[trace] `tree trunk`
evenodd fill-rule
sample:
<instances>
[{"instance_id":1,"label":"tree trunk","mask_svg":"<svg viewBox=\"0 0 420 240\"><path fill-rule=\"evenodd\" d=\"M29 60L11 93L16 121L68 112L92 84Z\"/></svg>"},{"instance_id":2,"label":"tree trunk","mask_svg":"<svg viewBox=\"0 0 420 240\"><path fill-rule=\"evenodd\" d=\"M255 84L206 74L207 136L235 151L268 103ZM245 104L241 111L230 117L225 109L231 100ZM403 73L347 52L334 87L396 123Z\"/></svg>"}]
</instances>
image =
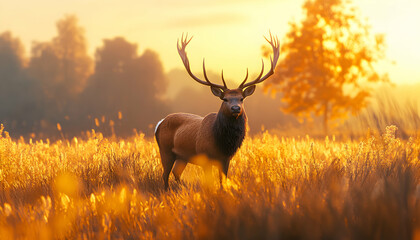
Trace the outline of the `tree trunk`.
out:
<instances>
[{"instance_id":1,"label":"tree trunk","mask_svg":"<svg viewBox=\"0 0 420 240\"><path fill-rule=\"evenodd\" d=\"M327 100L324 104L324 112L323 121L324 133L326 137L328 134L328 127L329 113L328 115L329 111L328 102Z\"/></svg>"}]
</instances>

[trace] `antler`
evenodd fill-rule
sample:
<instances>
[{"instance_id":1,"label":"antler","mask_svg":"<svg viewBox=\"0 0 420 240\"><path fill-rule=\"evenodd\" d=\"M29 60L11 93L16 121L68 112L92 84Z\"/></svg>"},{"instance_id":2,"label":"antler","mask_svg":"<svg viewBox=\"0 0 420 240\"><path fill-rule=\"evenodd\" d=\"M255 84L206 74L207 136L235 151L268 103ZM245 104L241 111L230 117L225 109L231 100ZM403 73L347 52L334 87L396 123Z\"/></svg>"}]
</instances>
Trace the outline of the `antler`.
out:
<instances>
[{"instance_id":1,"label":"antler","mask_svg":"<svg viewBox=\"0 0 420 240\"><path fill-rule=\"evenodd\" d=\"M219 88L223 90L227 90L228 89L225 82L223 78L223 71L222 74L222 78L224 86L216 84L213 83L209 81L207 76L205 66L205 62L203 58L203 72L205 80L205 81L202 80L195 76L191 71L189 61L185 50L187 45L192 39L192 37L188 39L188 35L187 33L184 39L184 35L183 33L181 39L181 45L178 38L177 46L178 52L180 56L187 71L191 77L199 83L208 86L215 87Z\"/></svg>"},{"instance_id":2,"label":"antler","mask_svg":"<svg viewBox=\"0 0 420 240\"><path fill-rule=\"evenodd\" d=\"M265 37L264 37L267 41L272 47L273 51L273 57L270 56L271 65L271 69L270 70L267 74L262 77L261 77L264 71L264 63L262 59L262 69L260 73L256 79L248 83L246 83L248 75L248 71L247 69L247 74L245 80L240 84L239 89L243 89L249 86L257 84L262 82L269 78L274 72L279 56L279 41L277 36L273 37L270 31L270 40L269 40Z\"/></svg>"}]
</instances>

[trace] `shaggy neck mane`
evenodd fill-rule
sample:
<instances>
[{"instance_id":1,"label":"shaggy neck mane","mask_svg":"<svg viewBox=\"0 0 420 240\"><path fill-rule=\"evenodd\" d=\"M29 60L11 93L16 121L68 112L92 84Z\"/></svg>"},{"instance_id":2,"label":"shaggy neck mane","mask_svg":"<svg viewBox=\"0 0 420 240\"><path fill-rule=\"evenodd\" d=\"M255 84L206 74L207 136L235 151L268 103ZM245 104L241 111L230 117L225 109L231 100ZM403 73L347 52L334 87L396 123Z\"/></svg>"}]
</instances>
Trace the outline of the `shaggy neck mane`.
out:
<instances>
[{"instance_id":1,"label":"shaggy neck mane","mask_svg":"<svg viewBox=\"0 0 420 240\"><path fill-rule=\"evenodd\" d=\"M216 120L213 127L214 137L215 135L216 144L223 154L226 154L229 158L233 156L239 148L244 140L246 131L245 127L247 119L245 112L237 118L232 117L228 117L223 114L219 112Z\"/></svg>"}]
</instances>

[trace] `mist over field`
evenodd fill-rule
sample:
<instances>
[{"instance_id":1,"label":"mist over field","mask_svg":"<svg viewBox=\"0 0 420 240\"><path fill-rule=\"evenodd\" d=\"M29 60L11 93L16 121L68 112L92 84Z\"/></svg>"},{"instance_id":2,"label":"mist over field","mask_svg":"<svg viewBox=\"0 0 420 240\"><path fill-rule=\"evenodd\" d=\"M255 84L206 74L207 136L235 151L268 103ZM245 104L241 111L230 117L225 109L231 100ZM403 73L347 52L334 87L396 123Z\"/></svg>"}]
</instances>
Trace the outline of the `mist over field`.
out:
<instances>
[{"instance_id":1,"label":"mist over field","mask_svg":"<svg viewBox=\"0 0 420 240\"><path fill-rule=\"evenodd\" d=\"M2 86L0 90L0 118L6 129L14 138L24 137L57 139L63 137L81 136L86 130L95 129L102 132L106 135L129 136L133 134L135 129L151 136L155 124L169 113L176 112L189 112L204 116L209 113L218 111L221 101L212 95L209 88L195 83L183 69L173 69L167 72L163 71L161 60L157 54L151 50L147 50L142 54L138 54L137 44L131 43L121 37L105 40L103 45L98 49L94 60L85 53L84 42L76 42L80 46L65 56L60 53L65 45L57 43L60 38L62 42L73 40L75 32L65 33L49 42L35 44L29 58L18 38L7 32L0 35L0 77ZM250 133L255 134L264 129L278 129L281 133L294 128L297 134L310 133L318 134L322 131L311 131L320 119L315 118L315 122L300 122L292 115L286 114L279 109L284 105L280 100L282 93L273 94L264 90L264 86L258 86L253 97L245 101L245 107L249 120ZM377 87L369 102L374 102L378 99L389 99L398 108L403 109L407 107L417 111L418 97L416 93L420 86L416 85L404 86L404 85ZM70 26L78 33L77 19L72 16L60 21ZM209 78L216 82L220 82L220 75L209 71ZM383 126L399 123L388 121ZM76 82L71 79L81 79ZM85 67L80 70L79 65Z\"/></svg>"},{"instance_id":2,"label":"mist over field","mask_svg":"<svg viewBox=\"0 0 420 240\"><path fill-rule=\"evenodd\" d=\"M185 72L177 69L164 73L159 56L151 50L146 50L142 55L138 54L137 45L129 42L121 37L104 40L104 45L97 50L94 61L87 55L83 35L83 30L77 26L77 18L68 17L58 23L60 35L50 42L34 44L31 57L25 58L23 47L18 39L8 32L2 34L0 44L0 60L3 64L0 70L0 77L2 85L1 94L0 118L6 129L14 137L22 136L36 138L49 138L79 136L85 131L96 129L107 135L129 136L134 134L134 128L150 136L155 124L169 113L178 111L195 113L203 116L211 112L217 112L221 102L212 95L209 88L202 86L196 86ZM280 113L278 99L272 99L259 91L246 109L252 118L251 129L260 129L263 122L270 128L284 123L293 124L293 119ZM217 81L221 77L209 72L210 76ZM266 112L263 119L258 111ZM73 42L70 50L67 42ZM59 123L60 129L56 129ZM71 29L60 29L66 27Z\"/></svg>"},{"instance_id":3,"label":"mist over field","mask_svg":"<svg viewBox=\"0 0 420 240\"><path fill-rule=\"evenodd\" d=\"M242 1L166 1L62 1L40 0L1 2L0 15L0 239L234 239L420 239L420 122L419 33L413 27L420 19L416 10L420 3L407 0L377 2L356 0ZM212 112L220 112L204 121L192 116L180 114L156 124L171 113L192 113L203 117ZM245 108L246 119L238 106Z\"/></svg>"}]
</instances>

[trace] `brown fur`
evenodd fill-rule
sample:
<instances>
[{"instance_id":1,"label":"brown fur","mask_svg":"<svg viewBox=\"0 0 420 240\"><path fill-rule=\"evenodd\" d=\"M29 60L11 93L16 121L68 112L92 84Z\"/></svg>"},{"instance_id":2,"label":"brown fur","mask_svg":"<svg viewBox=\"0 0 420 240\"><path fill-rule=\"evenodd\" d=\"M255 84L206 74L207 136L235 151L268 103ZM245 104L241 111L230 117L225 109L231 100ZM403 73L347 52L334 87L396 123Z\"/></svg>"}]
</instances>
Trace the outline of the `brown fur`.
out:
<instances>
[{"instance_id":1,"label":"brown fur","mask_svg":"<svg viewBox=\"0 0 420 240\"><path fill-rule=\"evenodd\" d=\"M190 68L190 64L185 50L192 37L188 38L188 34L181 37L181 42L178 41L177 46L178 52L185 67L189 75L197 82L205 86L209 86L213 94L223 100L223 102L218 113L211 113L205 116L204 118L196 115L184 113L177 113L169 115L156 125L155 135L160 151L162 164L164 169L163 178L166 190L168 187L168 181L171 169L178 181L188 162L204 165L203 167L209 169L208 163L195 162L191 161L195 155L203 154L207 156L219 169L220 180L223 174L227 175L230 161L241 145L245 137L246 115L243 108L243 102L244 98L253 94L255 90L256 84L260 83L265 80L273 74L279 55L279 43L278 39L270 34L270 40L266 39L272 47L274 55L271 59L271 69L266 75L262 76L264 70L263 66L258 78L248 83L248 70L244 81L239 86L237 89L228 89L222 73L222 77L223 85L213 84L207 77L203 60L203 70L205 81L201 80L192 73Z\"/></svg>"},{"instance_id":2,"label":"brown fur","mask_svg":"<svg viewBox=\"0 0 420 240\"><path fill-rule=\"evenodd\" d=\"M241 90L226 90L222 98L226 100L222 104L218 113L211 113L205 116L204 118L193 114L183 113L177 113L171 114L164 118L156 130L155 136L159 146L163 168L164 169L163 178L165 184L165 188L168 188L168 180L171 170L178 181L187 163L192 163L202 165L202 163L191 162L192 158L197 155L202 154L215 161L215 165L219 167L220 173L227 175L230 160L241 145L245 135L246 116L242 104L243 95ZM230 110L233 105L241 107L240 113L235 114Z\"/></svg>"}]
</instances>

